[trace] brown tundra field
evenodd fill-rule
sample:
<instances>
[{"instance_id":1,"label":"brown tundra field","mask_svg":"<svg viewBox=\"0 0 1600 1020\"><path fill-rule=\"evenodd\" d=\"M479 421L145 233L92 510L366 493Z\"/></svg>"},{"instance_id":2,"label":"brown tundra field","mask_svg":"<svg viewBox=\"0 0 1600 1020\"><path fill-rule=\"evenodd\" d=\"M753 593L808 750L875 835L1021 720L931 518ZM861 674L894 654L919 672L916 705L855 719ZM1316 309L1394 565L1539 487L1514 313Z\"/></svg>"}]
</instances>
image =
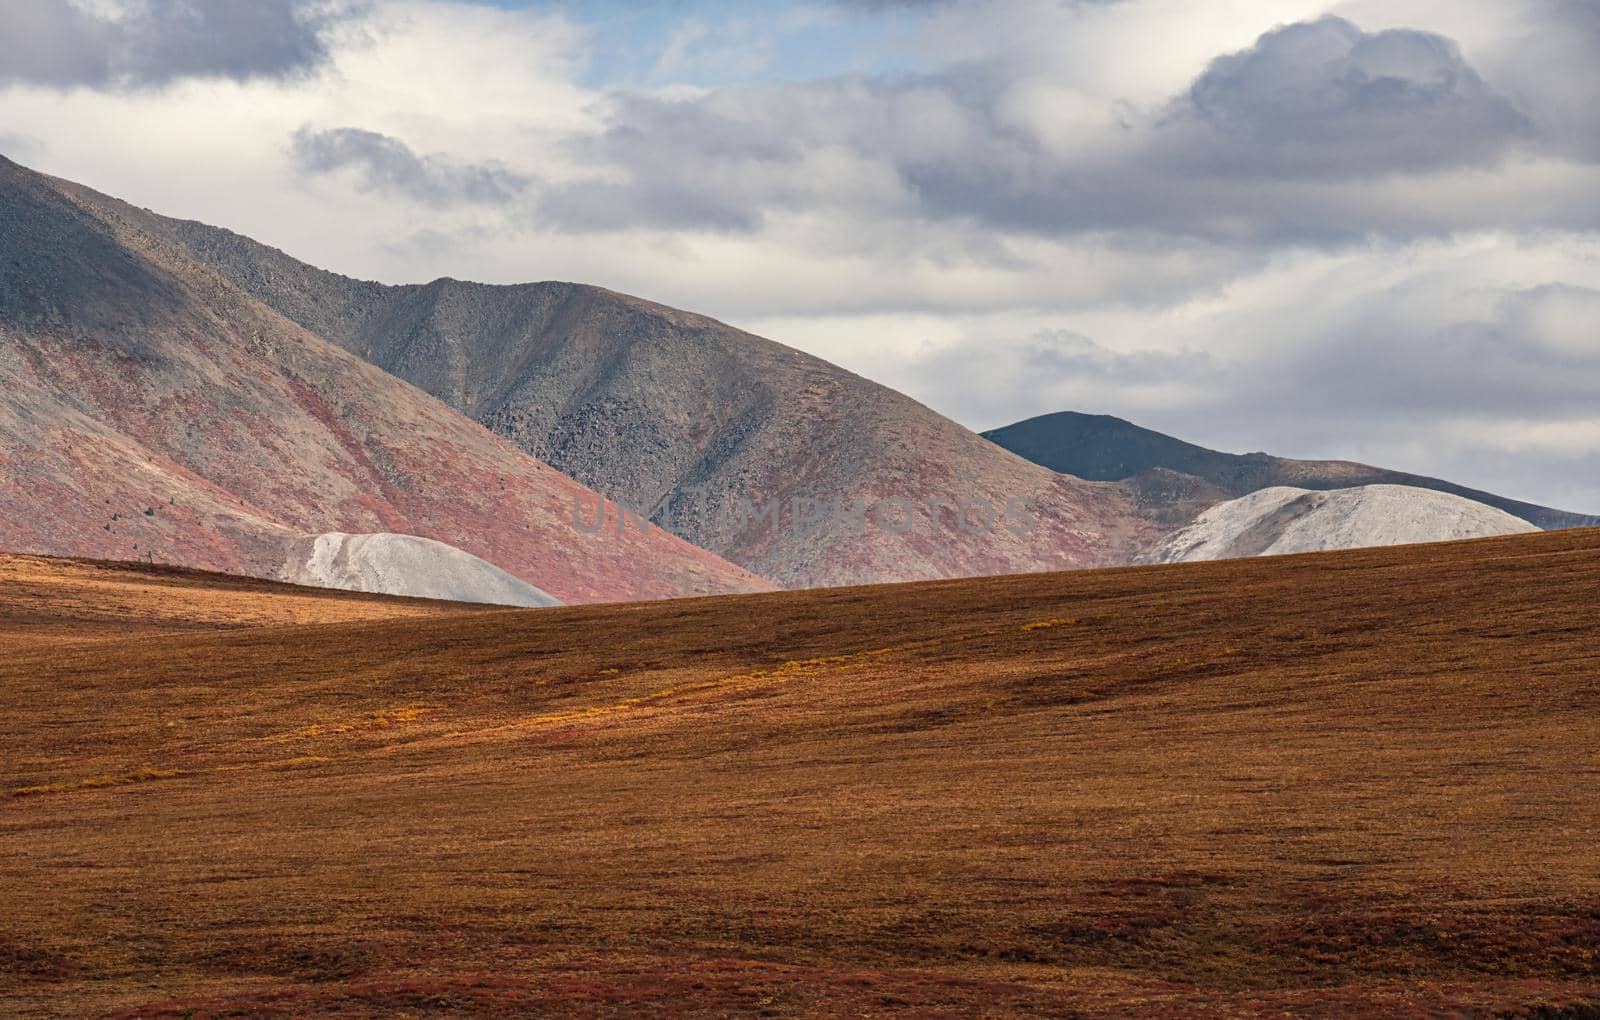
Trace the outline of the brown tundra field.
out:
<instances>
[{"instance_id":1,"label":"brown tundra field","mask_svg":"<svg viewBox=\"0 0 1600 1020\"><path fill-rule=\"evenodd\" d=\"M1217 563L557 609L497 610L310 590L169 569L14 557L0 560L0 1016L585 1016L1600 1016L1600 529L1460 543Z\"/></svg>"}]
</instances>

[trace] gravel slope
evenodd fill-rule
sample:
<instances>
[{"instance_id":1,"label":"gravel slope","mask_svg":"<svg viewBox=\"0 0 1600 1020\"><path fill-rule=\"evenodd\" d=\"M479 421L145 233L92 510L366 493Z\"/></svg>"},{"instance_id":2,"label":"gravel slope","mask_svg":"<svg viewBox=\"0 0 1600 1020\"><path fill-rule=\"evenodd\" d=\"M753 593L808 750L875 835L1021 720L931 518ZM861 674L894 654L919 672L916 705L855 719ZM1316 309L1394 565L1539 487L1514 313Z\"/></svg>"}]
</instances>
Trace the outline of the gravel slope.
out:
<instances>
[{"instance_id":1,"label":"gravel slope","mask_svg":"<svg viewBox=\"0 0 1600 1020\"><path fill-rule=\"evenodd\" d=\"M1165 563L1412 544L1533 532L1541 529L1501 510L1454 495L1406 486L1372 485L1329 491L1313 491L1289 487L1270 487L1210 508L1144 558L1146 562Z\"/></svg>"}]
</instances>

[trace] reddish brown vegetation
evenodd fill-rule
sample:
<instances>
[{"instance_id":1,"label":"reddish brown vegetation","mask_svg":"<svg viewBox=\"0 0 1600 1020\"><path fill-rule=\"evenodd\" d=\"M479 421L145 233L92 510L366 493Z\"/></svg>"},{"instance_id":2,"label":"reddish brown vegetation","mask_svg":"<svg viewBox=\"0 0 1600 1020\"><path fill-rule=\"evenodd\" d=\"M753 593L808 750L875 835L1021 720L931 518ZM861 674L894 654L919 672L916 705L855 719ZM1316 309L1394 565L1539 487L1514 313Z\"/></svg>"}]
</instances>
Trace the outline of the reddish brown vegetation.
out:
<instances>
[{"instance_id":1,"label":"reddish brown vegetation","mask_svg":"<svg viewBox=\"0 0 1600 1020\"><path fill-rule=\"evenodd\" d=\"M99 567L26 561L0 572L0 750L7 798L0 805L0 1012L161 1016L657 1014L1411 1015L1594 1016L1600 982L1600 875L1595 856L1600 688L1600 532L1566 532L1459 544L1198 565L538 611L480 611L117 568L104 591L84 587Z\"/></svg>"}]
</instances>

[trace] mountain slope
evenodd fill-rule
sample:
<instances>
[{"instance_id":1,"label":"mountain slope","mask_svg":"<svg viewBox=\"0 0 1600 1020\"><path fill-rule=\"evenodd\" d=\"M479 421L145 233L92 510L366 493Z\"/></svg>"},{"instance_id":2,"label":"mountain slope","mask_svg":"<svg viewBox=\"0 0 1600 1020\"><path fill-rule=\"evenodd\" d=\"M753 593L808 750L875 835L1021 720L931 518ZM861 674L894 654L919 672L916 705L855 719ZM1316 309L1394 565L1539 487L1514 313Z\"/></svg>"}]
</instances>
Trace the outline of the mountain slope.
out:
<instances>
[{"instance_id":1,"label":"mountain slope","mask_svg":"<svg viewBox=\"0 0 1600 1020\"><path fill-rule=\"evenodd\" d=\"M1600 873L1596 870L1600 531L1581 530L1456 543L1225 562L626 605L483 611L384 599L438 615L315 626L216 627L240 596L230 586L191 601L210 621L152 636L147 617L170 608L162 590L120 609L130 622L87 643L71 631L80 619L108 629L117 610L57 597L39 583L14 601L0 563L0 621L56 604L56 631L0 635L0 918L0 1015L184 1017L862 1016L1231 1017L1593 1017L1600 971ZM318 604L350 605L357 596L300 590Z\"/></svg>"},{"instance_id":2,"label":"mountain slope","mask_svg":"<svg viewBox=\"0 0 1600 1020\"><path fill-rule=\"evenodd\" d=\"M1063 477L1008 453L908 398L815 358L707 318L593 287L562 283L494 287L445 279L418 286L386 286L328 274L226 230L161 217L115 204L285 316L441 398L526 450L612 499L638 509L688 539L783 584L799 586L1061 569L1124 561L1163 530L1157 514L1147 514L1129 488ZM929 508L928 501L971 502L964 527L952 507ZM1026 502L1033 527L1022 533L1019 515L1005 513ZM806 526L818 508L837 506L821 526ZM873 513L864 528L850 506L858 501ZM897 499L913 504L909 519Z\"/></svg>"},{"instance_id":3,"label":"mountain slope","mask_svg":"<svg viewBox=\"0 0 1600 1020\"><path fill-rule=\"evenodd\" d=\"M398 532L439 540L483 559L569 602L765 589L765 581L660 531L586 535L574 527L574 508L594 498L584 487L487 432L441 403L289 321L250 297L106 201L85 202L82 191L0 159L0 547L19 551L161 561L268 577L276 576L300 535L327 532Z\"/></svg>"},{"instance_id":4,"label":"mountain slope","mask_svg":"<svg viewBox=\"0 0 1600 1020\"><path fill-rule=\"evenodd\" d=\"M1377 484L1403 485L1449 493L1495 507L1545 529L1600 525L1600 517L1572 513L1522 502L1437 479L1345 461L1294 460L1261 453L1228 454L1191 444L1111 416L1063 412L1040 416L983 433L984 437L1034 463L1090 480L1117 481L1151 469L1163 468L1204 479L1234 497L1273 486L1292 486L1305 489L1335 489Z\"/></svg>"},{"instance_id":5,"label":"mountain slope","mask_svg":"<svg viewBox=\"0 0 1600 1020\"><path fill-rule=\"evenodd\" d=\"M1166 563L1410 544L1488 537L1537 531L1536 526L1500 510L1460 496L1407 486L1373 485L1353 488L1317 491L1275 486L1211 507L1144 558L1146 562Z\"/></svg>"}]
</instances>

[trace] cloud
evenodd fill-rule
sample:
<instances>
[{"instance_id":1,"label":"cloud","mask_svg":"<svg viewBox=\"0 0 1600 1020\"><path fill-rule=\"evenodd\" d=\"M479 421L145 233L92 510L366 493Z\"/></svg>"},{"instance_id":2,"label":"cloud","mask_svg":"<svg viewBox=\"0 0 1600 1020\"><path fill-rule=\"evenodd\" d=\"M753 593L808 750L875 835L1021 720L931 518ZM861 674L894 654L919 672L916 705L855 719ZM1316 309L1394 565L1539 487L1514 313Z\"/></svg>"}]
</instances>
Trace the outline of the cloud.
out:
<instances>
[{"instance_id":1,"label":"cloud","mask_svg":"<svg viewBox=\"0 0 1600 1020\"><path fill-rule=\"evenodd\" d=\"M11 42L0 50L0 82L7 83L21 81L53 86L106 83L111 77L111 51L115 48L113 23L95 18L71 3L13 3L0 6L0 36ZM15 40L29 40L29 45L15 45Z\"/></svg>"},{"instance_id":2,"label":"cloud","mask_svg":"<svg viewBox=\"0 0 1600 1020\"><path fill-rule=\"evenodd\" d=\"M903 383L920 399L964 421L988 427L1055 410L1182 406L1192 403L1217 384L1223 367L1206 353L1190 349L1171 351L1145 349L1114 351L1077 332L1066 329L1042 331L1020 339L986 337L979 341L925 346L910 363Z\"/></svg>"},{"instance_id":3,"label":"cloud","mask_svg":"<svg viewBox=\"0 0 1600 1020\"><path fill-rule=\"evenodd\" d=\"M1397 416L1415 423L1442 420L1561 420L1592 417L1600 387L1600 350L1590 341L1585 351L1572 339L1593 332L1600 291L1549 285L1508 294L1483 318L1446 318L1432 326L1406 322L1406 306L1425 298L1402 288L1377 296L1372 309L1283 357L1255 365L1254 400L1282 415L1333 423L1348 419L1363 425L1397 425ZM1381 309L1384 301L1398 309Z\"/></svg>"},{"instance_id":4,"label":"cloud","mask_svg":"<svg viewBox=\"0 0 1600 1020\"><path fill-rule=\"evenodd\" d=\"M302 174L319 175L353 169L363 190L396 194L432 206L443 207L458 204L502 205L512 202L529 186L529 180L495 163L464 164L441 156L419 156L401 141L377 132L353 128L341 128L318 131L302 126L293 136L290 149L292 163Z\"/></svg>"},{"instance_id":5,"label":"cloud","mask_svg":"<svg viewBox=\"0 0 1600 1020\"><path fill-rule=\"evenodd\" d=\"M1502 342L1508 344L1529 343L1535 346L1541 357L1560 363L1565 362L1600 371L1600 290L1557 283L1522 290L1504 299L1498 314L1497 332Z\"/></svg>"},{"instance_id":6,"label":"cloud","mask_svg":"<svg viewBox=\"0 0 1600 1020\"><path fill-rule=\"evenodd\" d=\"M1204 384L1214 371L1211 359L1202 352L1186 351L1174 353L1146 350L1123 353L1108 350L1082 335L1067 330L1037 335L1022 345L1014 362L1024 377L1045 385L1067 379L1093 386L1160 386L1172 383Z\"/></svg>"},{"instance_id":7,"label":"cloud","mask_svg":"<svg viewBox=\"0 0 1600 1020\"><path fill-rule=\"evenodd\" d=\"M908 9L913 10L921 10L949 6L959 0L832 0L836 4L842 7L876 12Z\"/></svg>"},{"instance_id":8,"label":"cloud","mask_svg":"<svg viewBox=\"0 0 1600 1020\"><path fill-rule=\"evenodd\" d=\"M1600 311L1600 288L1560 283L1517 288L1473 287L1473 294L1436 278L1423 278L1348 297L1349 314L1315 319L1301 335L1289 338L1277 355L1238 364L1217 399L1190 408L1179 416L1198 423L1225 421L1233 435L1246 431L1292 452L1349 458L1449 477L1454 481L1581 512L1600 513L1600 419L1596 419L1594 394L1600 391L1600 346L1593 341Z\"/></svg>"},{"instance_id":9,"label":"cloud","mask_svg":"<svg viewBox=\"0 0 1600 1020\"><path fill-rule=\"evenodd\" d=\"M837 6L849 9L871 12L902 11L930 11L935 9L962 6L977 8L993 6L983 0L830 0ZM1060 0L1063 6L1102 6L1129 2L1129 0Z\"/></svg>"},{"instance_id":10,"label":"cloud","mask_svg":"<svg viewBox=\"0 0 1600 1020\"><path fill-rule=\"evenodd\" d=\"M1531 130L1530 122L1468 66L1455 42L1436 34L1405 29L1367 34L1345 19L1330 16L1268 32L1246 51L1219 58L1195 82L1167 130L1179 130L1195 119L1210 130L1202 137L1189 137L1180 157L1191 162L1198 156L1213 169L1245 176L1356 176L1491 163Z\"/></svg>"},{"instance_id":11,"label":"cloud","mask_svg":"<svg viewBox=\"0 0 1600 1020\"><path fill-rule=\"evenodd\" d=\"M1254 369L1271 373L1257 385L1259 399L1285 411L1289 393L1298 412L1375 423L1398 412L1409 417L1484 421L1542 418L1548 421L1592 418L1600 385L1600 343L1596 343L1596 324L1600 322L1600 290L1560 282L1510 290L1495 295L1488 309L1453 312L1450 289L1431 279L1391 287L1368 297L1369 304L1292 351L1287 358L1266 360Z\"/></svg>"},{"instance_id":12,"label":"cloud","mask_svg":"<svg viewBox=\"0 0 1600 1020\"><path fill-rule=\"evenodd\" d=\"M1050 83L1047 73L1001 60L945 68L915 76L849 78L756 88L726 88L686 97L622 95L610 100L605 131L574 142L573 161L595 170L543 198L545 222L571 231L639 228L757 232L776 214L799 209L852 215L867 209L874 218L956 221L1011 232L1058 236L1110 230L1186 236L1232 243L1350 243L1374 234L1412 236L1502 225L1571 224L1575 209L1530 203L1508 176L1483 176L1516 153L1540 158L1534 124L1484 81L1447 37L1411 29L1365 33L1349 21L1327 17L1270 31L1245 50L1217 59L1180 95L1150 112L1092 101ZM1416 203L1407 192L1409 181L1446 182L1457 201ZM1577 200L1578 216L1594 217L1593 203Z\"/></svg>"},{"instance_id":13,"label":"cloud","mask_svg":"<svg viewBox=\"0 0 1600 1020\"><path fill-rule=\"evenodd\" d=\"M0 155L17 162L27 164L37 159L44 151L44 147L38 138L26 135L0 131Z\"/></svg>"},{"instance_id":14,"label":"cloud","mask_svg":"<svg viewBox=\"0 0 1600 1020\"><path fill-rule=\"evenodd\" d=\"M57 0L37 1L0 4L0 37L9 41L0 51L0 83L23 83L49 87L138 88L157 87L185 77L214 77L235 79L278 78L304 73L322 64L329 56L319 34L327 22L353 12L351 4L314 4L305 0L129 0L115 7Z\"/></svg>"},{"instance_id":15,"label":"cloud","mask_svg":"<svg viewBox=\"0 0 1600 1020\"><path fill-rule=\"evenodd\" d=\"M1592 163L1600 163L1600 62L1594 58L1600 51L1600 5L1590 0L1537 0L1522 14L1507 41L1507 55L1494 70L1537 124L1542 136L1558 151Z\"/></svg>"}]
</instances>

